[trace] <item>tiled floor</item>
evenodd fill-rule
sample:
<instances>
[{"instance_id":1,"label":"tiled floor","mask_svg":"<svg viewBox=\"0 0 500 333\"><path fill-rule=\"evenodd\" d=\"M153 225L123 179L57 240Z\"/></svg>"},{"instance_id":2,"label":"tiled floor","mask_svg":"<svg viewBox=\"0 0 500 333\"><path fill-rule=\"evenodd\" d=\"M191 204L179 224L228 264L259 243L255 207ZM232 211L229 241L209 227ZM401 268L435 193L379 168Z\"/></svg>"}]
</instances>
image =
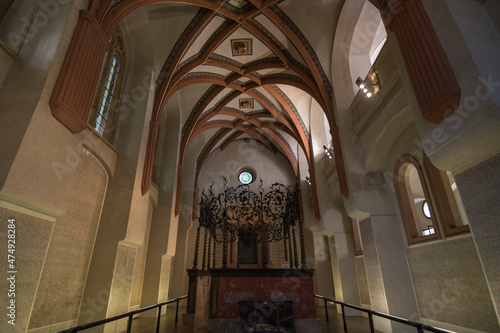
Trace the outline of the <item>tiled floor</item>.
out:
<instances>
[{"instance_id":1,"label":"tiled floor","mask_svg":"<svg viewBox=\"0 0 500 333\"><path fill-rule=\"evenodd\" d=\"M341 315L337 314L334 307L329 307L329 321L326 321L326 319L324 307L317 307L317 315L322 323L322 333L343 332L343 324ZM180 306L179 311L178 323L175 325L175 307L173 307L168 310L166 315L162 316L160 326L160 332L165 333L181 333L182 314L185 313L186 307L184 306ZM154 333L156 326L156 318L145 318L141 317L133 320L132 333ZM361 317L347 317L347 325L349 333L370 333L370 328L368 319Z\"/></svg>"}]
</instances>

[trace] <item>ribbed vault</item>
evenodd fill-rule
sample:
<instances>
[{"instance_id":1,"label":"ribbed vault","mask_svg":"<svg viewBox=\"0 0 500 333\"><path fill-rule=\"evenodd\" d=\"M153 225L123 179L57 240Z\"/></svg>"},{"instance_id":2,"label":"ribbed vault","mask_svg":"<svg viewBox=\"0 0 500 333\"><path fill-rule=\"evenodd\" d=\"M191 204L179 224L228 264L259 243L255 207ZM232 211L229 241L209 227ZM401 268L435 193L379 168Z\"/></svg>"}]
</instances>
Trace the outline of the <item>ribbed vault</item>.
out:
<instances>
[{"instance_id":1,"label":"ribbed vault","mask_svg":"<svg viewBox=\"0 0 500 333\"><path fill-rule=\"evenodd\" d=\"M299 177L299 168L296 155L290 146L300 147L306 157L312 183L313 201L317 202L314 168L314 155L309 131L296 105L296 96L287 95L281 87L289 86L304 96L308 96L323 109L328 120L334 144L338 148L335 155L341 191L347 198L348 194L341 151L333 115L332 88L313 49L292 20L280 8L280 0L187 0L183 1L165 0L105 0L90 2L89 11L96 17L104 32L109 35L127 14L147 5L164 6L194 6L198 12L185 22L185 27L168 54L158 76L154 106L150 123L150 131L142 184L143 193L148 192L151 181L160 116L171 97L181 90L189 91L190 87L203 85L208 87L186 117L182 127L179 150L176 198L176 214L180 214L182 181L185 156L191 143L203 136L203 147L197 158L194 194L197 193L197 178L205 160L214 149L224 149L237 139L257 140L272 152L286 156L296 176ZM319 218L318 205L315 205L315 216Z\"/></svg>"}]
</instances>

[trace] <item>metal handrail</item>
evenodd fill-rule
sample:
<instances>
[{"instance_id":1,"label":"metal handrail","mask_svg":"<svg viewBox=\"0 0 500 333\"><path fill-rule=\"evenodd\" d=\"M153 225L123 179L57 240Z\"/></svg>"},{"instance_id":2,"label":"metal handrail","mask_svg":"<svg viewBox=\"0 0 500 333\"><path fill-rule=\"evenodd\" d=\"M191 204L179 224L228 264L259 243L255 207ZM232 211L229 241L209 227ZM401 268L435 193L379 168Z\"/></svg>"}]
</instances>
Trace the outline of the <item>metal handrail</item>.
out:
<instances>
[{"instance_id":1,"label":"metal handrail","mask_svg":"<svg viewBox=\"0 0 500 333\"><path fill-rule=\"evenodd\" d=\"M81 325L58 332L59 333L72 333L77 332L98 326L114 321L128 317L127 329L127 333L131 333L132 322L133 316L136 314L157 308L158 308L157 319L156 332L159 332L161 312L161 307L170 303L177 302L176 307L175 324L178 320L179 301L183 299L187 298L187 295L181 297L161 303L154 305L149 306L136 310L119 315L90 323Z\"/></svg>"},{"instance_id":2,"label":"metal handrail","mask_svg":"<svg viewBox=\"0 0 500 333\"><path fill-rule=\"evenodd\" d=\"M327 302L332 302L341 305L343 321L344 328L344 332L348 332L347 327L345 315L345 311L344 307L349 307L369 314L370 332L375 333L374 325L373 320L373 315L377 316L401 323L406 325L415 327L418 333L424 333L424 331L439 333L455 333L455 332L426 325L421 323L415 322L399 317L367 309L354 305L330 299L320 295L315 295L316 298L323 299L324 303L326 316L326 320L329 321Z\"/></svg>"}]
</instances>

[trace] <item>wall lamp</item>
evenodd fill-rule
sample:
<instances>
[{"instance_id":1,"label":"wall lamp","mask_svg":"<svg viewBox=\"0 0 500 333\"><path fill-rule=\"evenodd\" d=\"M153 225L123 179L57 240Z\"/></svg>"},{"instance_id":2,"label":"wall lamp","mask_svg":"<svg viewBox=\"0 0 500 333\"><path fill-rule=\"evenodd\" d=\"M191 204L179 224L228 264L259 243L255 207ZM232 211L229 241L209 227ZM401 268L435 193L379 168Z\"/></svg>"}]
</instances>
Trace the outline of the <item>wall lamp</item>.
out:
<instances>
[{"instance_id":1,"label":"wall lamp","mask_svg":"<svg viewBox=\"0 0 500 333\"><path fill-rule=\"evenodd\" d=\"M325 145L322 147L324 148L324 152L328 157L330 159L334 158L333 157L333 148L329 148Z\"/></svg>"},{"instance_id":2,"label":"wall lamp","mask_svg":"<svg viewBox=\"0 0 500 333\"><path fill-rule=\"evenodd\" d=\"M381 87L378 79L378 75L377 72L374 72L367 77L369 78L371 83L367 83L359 77L357 78L356 83L356 84L366 95L369 98L378 93Z\"/></svg>"},{"instance_id":3,"label":"wall lamp","mask_svg":"<svg viewBox=\"0 0 500 333\"><path fill-rule=\"evenodd\" d=\"M306 180L309 186L311 186L311 182L309 176L306 176Z\"/></svg>"}]
</instances>

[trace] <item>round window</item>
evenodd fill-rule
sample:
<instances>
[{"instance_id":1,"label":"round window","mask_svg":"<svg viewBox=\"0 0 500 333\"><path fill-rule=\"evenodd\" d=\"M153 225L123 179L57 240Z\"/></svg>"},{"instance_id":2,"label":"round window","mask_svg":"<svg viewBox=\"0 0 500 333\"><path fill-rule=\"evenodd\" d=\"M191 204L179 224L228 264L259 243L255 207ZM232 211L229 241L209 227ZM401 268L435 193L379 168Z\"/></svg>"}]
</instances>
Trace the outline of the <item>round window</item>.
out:
<instances>
[{"instance_id":1,"label":"round window","mask_svg":"<svg viewBox=\"0 0 500 333\"><path fill-rule=\"evenodd\" d=\"M253 181L253 177L251 173L247 171L244 171L239 174L239 181L243 184L249 184Z\"/></svg>"}]
</instances>

